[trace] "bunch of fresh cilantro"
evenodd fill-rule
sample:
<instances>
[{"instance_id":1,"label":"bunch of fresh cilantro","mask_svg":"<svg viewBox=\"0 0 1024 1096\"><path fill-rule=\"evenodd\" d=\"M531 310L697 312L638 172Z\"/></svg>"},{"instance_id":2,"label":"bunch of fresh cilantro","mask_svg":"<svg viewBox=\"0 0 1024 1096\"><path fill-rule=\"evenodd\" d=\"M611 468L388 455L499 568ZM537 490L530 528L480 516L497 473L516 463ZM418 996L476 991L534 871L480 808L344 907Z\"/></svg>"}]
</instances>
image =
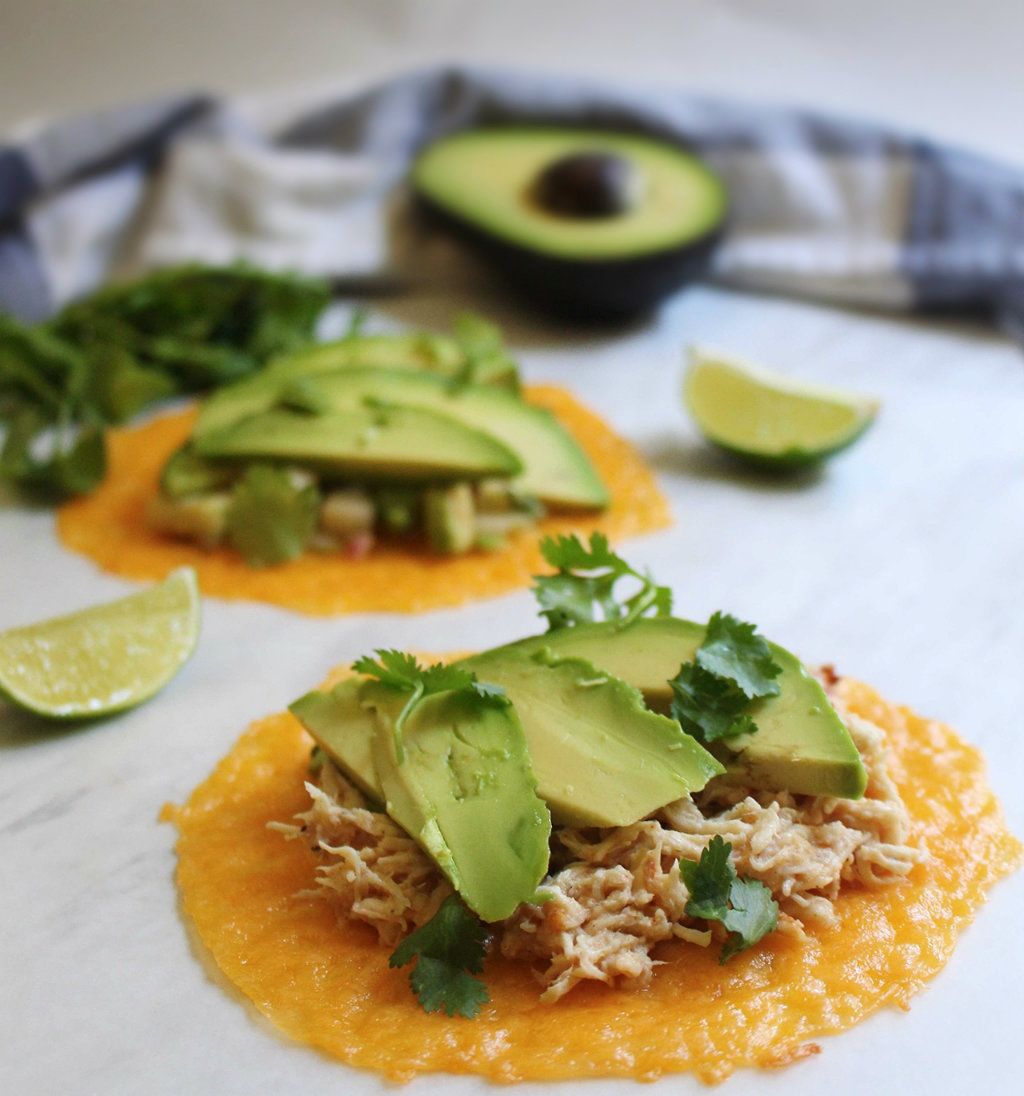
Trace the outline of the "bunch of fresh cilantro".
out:
<instances>
[{"instance_id":1,"label":"bunch of fresh cilantro","mask_svg":"<svg viewBox=\"0 0 1024 1096\"><path fill-rule=\"evenodd\" d=\"M307 344L330 295L326 284L320 280L266 273L244 266L220 268L191 265L162 270L134 282L111 286L73 303L43 325L29 326L0 313L0 481L38 496L56 499L91 490L106 471L102 426L124 421L156 401L235 380L262 366L269 358Z\"/></svg>"}]
</instances>

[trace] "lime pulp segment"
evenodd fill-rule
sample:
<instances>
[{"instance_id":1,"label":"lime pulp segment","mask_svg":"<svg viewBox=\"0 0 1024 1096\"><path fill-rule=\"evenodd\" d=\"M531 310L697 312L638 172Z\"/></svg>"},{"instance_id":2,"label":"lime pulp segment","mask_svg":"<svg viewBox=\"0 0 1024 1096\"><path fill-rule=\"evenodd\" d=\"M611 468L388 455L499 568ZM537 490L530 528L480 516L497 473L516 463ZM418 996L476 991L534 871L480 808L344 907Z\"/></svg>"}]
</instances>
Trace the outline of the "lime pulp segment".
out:
<instances>
[{"instance_id":1,"label":"lime pulp segment","mask_svg":"<svg viewBox=\"0 0 1024 1096\"><path fill-rule=\"evenodd\" d=\"M147 700L165 686L191 655L199 634L200 604L195 572L187 567L173 571L162 583L117 601L92 607L69 615L0 633L0 695L39 715L58 719L92 717L119 712Z\"/></svg>"},{"instance_id":2,"label":"lime pulp segment","mask_svg":"<svg viewBox=\"0 0 1024 1096\"><path fill-rule=\"evenodd\" d=\"M764 463L793 466L815 463L851 444L866 430L877 414L879 402L869 397L817 385L807 384L740 362L715 357L694 350L684 384L684 399L689 410L705 438L737 454Z\"/></svg>"}]
</instances>

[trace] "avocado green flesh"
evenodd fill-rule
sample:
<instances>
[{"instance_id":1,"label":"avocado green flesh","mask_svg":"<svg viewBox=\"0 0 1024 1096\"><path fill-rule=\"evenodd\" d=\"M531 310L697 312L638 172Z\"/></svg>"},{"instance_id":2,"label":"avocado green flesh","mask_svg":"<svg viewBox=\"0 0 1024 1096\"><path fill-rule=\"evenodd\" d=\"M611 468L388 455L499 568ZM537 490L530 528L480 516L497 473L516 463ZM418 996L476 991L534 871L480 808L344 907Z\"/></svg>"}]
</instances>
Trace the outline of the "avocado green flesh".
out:
<instances>
[{"instance_id":1,"label":"avocado green flesh","mask_svg":"<svg viewBox=\"0 0 1024 1096\"><path fill-rule=\"evenodd\" d=\"M162 470L160 484L162 491L171 498L180 498L193 494L206 494L229 488L239 476L241 469L229 462L219 462L199 456L190 444L186 444L171 456Z\"/></svg>"},{"instance_id":2,"label":"avocado green flesh","mask_svg":"<svg viewBox=\"0 0 1024 1096\"><path fill-rule=\"evenodd\" d=\"M713 233L724 219L727 203L725 190L719 179L700 161L670 143L634 134L570 129L505 127L464 131L433 142L418 158L412 170L413 186L420 195L452 217L494 237L544 255L575 260L629 259L674 249ZM583 219L550 212L536 200L536 182L543 171L553 163L575 153L603 152L627 159L639 177L639 199L619 215Z\"/></svg>"},{"instance_id":3,"label":"avocado green flesh","mask_svg":"<svg viewBox=\"0 0 1024 1096\"><path fill-rule=\"evenodd\" d=\"M529 405L504 390L473 384L456 389L442 378L398 370L350 368L320 375L309 383L317 398L340 414L361 407L367 399L443 415L462 424L465 428L482 431L519 457L523 467L514 486L521 493L561 507L602 508L610 502L607 490L577 442L548 410ZM283 381L265 375L259 378L264 384L265 406L273 406L283 387ZM202 433L202 418L195 434L202 452L209 437L223 437L225 427L216 436ZM232 422L222 402L216 422ZM246 399L238 414L251 413L252 403Z\"/></svg>"},{"instance_id":4,"label":"avocado green flesh","mask_svg":"<svg viewBox=\"0 0 1024 1096\"><path fill-rule=\"evenodd\" d=\"M289 709L343 774L365 795L375 802L381 802L382 795L373 760L372 747L375 724L373 717L361 704L359 694L364 679L351 678L341 682L328 692L313 691L304 695L290 705Z\"/></svg>"},{"instance_id":5,"label":"avocado green flesh","mask_svg":"<svg viewBox=\"0 0 1024 1096\"><path fill-rule=\"evenodd\" d=\"M269 365L271 369L313 375L346 367L381 367L390 369L421 370L449 378L456 376L466 363L466 355L457 339L445 335L408 334L396 335L362 336L319 345L276 360ZM474 383L495 385L516 391L518 387L518 368L513 360L500 353L482 355L474 361Z\"/></svg>"},{"instance_id":6,"label":"avocado green flesh","mask_svg":"<svg viewBox=\"0 0 1024 1096\"><path fill-rule=\"evenodd\" d=\"M195 437L217 432L240 419L271 408L288 382L346 368L386 368L394 371L435 373L447 378L455 376L465 363L465 355L456 340L442 335L395 335L361 337L324 344L274 360L258 374L218 389L203 404L194 431ZM476 383L498 385L514 394L518 389L518 373L514 362L501 355L487 356L474 364Z\"/></svg>"},{"instance_id":7,"label":"avocado green flesh","mask_svg":"<svg viewBox=\"0 0 1024 1096\"><path fill-rule=\"evenodd\" d=\"M298 463L325 474L336 474L356 478L378 478L408 480L516 475L521 466L517 456L493 437L441 415L417 408L393 407L382 410L360 407L316 416L280 409L253 415L218 432L194 439L197 454L208 457L262 459Z\"/></svg>"},{"instance_id":8,"label":"avocado green flesh","mask_svg":"<svg viewBox=\"0 0 1024 1096\"><path fill-rule=\"evenodd\" d=\"M749 710L759 729L755 734L731 741L729 750L722 749L731 781L766 790L785 790L798 794L859 798L866 787L866 774L860 755L822 688L794 655L771 643L772 658L782 667L779 695L756 701ZM653 709L667 711L672 697L668 681L677 674L682 663L692 660L704 637L704 625L668 617L642 619L621 630L613 622L575 626L533 637L488 653L488 658L504 650L527 656L546 647L559 655L583 658L639 689ZM476 658L467 661L475 668Z\"/></svg>"},{"instance_id":9,"label":"avocado green flesh","mask_svg":"<svg viewBox=\"0 0 1024 1096\"><path fill-rule=\"evenodd\" d=\"M445 487L430 487L424 493L422 502L427 539L433 551L439 555L461 554L467 552L474 544L476 537L476 528L473 496L468 484L460 483Z\"/></svg>"},{"instance_id":10,"label":"avocado green flesh","mask_svg":"<svg viewBox=\"0 0 1024 1096\"><path fill-rule=\"evenodd\" d=\"M375 718L372 753L388 814L425 848L467 903L486 922L507 919L521 903L532 898L548 867L551 820L547 808L538 796L522 727L512 706L481 705L476 698L457 691L427 697L418 704L403 726L401 757L396 744L395 721L409 696L369 682L362 690L362 702Z\"/></svg>"},{"instance_id":11,"label":"avocado green flesh","mask_svg":"<svg viewBox=\"0 0 1024 1096\"><path fill-rule=\"evenodd\" d=\"M523 654L507 647L469 658L463 664L476 672L480 680L502 685L521 718L540 794L558 822L572 825L609 827L632 824L664 805L701 788L724 769L696 740L682 732L677 722L647 710L639 691L578 658L567 658L552 665L542 649Z\"/></svg>"}]
</instances>

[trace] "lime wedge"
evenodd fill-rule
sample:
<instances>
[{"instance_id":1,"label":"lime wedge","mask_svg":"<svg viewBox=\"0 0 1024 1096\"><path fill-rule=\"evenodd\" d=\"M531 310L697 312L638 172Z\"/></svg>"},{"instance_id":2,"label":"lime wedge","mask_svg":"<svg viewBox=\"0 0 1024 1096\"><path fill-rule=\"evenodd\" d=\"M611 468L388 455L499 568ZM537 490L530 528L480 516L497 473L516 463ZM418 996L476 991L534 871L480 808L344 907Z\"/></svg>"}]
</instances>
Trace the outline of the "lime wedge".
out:
<instances>
[{"instance_id":1,"label":"lime wedge","mask_svg":"<svg viewBox=\"0 0 1024 1096\"><path fill-rule=\"evenodd\" d=\"M171 573L162 583L123 599L50 620L0 633L0 694L17 705L45 717L63 719L94 717L113 713L144 702L164 687L190 656L196 644L200 622L200 604L195 572L186 566Z\"/></svg>"},{"instance_id":2,"label":"lime wedge","mask_svg":"<svg viewBox=\"0 0 1024 1096\"><path fill-rule=\"evenodd\" d=\"M754 366L694 349L684 383L684 402L707 440L750 462L767 467L792 469L815 464L848 446L861 436L876 417L880 404L875 399L858 394L800 382Z\"/></svg>"}]
</instances>

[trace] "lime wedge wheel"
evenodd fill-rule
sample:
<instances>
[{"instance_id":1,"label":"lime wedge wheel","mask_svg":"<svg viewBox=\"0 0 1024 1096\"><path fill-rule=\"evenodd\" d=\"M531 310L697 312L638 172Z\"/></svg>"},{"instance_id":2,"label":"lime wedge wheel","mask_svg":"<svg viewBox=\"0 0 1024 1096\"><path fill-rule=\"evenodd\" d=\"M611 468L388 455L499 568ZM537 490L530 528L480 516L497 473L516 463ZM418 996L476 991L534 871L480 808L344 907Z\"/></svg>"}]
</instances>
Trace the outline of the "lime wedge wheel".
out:
<instances>
[{"instance_id":1,"label":"lime wedge wheel","mask_svg":"<svg viewBox=\"0 0 1024 1096\"><path fill-rule=\"evenodd\" d=\"M684 401L702 434L711 442L752 464L779 469L794 469L816 464L854 443L872 423L880 407L879 401L867 396L800 382L758 367L694 349L684 383Z\"/></svg>"},{"instance_id":2,"label":"lime wedge wheel","mask_svg":"<svg viewBox=\"0 0 1024 1096\"><path fill-rule=\"evenodd\" d=\"M90 718L114 713L144 702L165 686L192 654L199 633L200 604L195 572L189 567L173 571L162 583L123 599L50 620L0 633L0 694L19 706L45 717L59 719Z\"/></svg>"}]
</instances>

